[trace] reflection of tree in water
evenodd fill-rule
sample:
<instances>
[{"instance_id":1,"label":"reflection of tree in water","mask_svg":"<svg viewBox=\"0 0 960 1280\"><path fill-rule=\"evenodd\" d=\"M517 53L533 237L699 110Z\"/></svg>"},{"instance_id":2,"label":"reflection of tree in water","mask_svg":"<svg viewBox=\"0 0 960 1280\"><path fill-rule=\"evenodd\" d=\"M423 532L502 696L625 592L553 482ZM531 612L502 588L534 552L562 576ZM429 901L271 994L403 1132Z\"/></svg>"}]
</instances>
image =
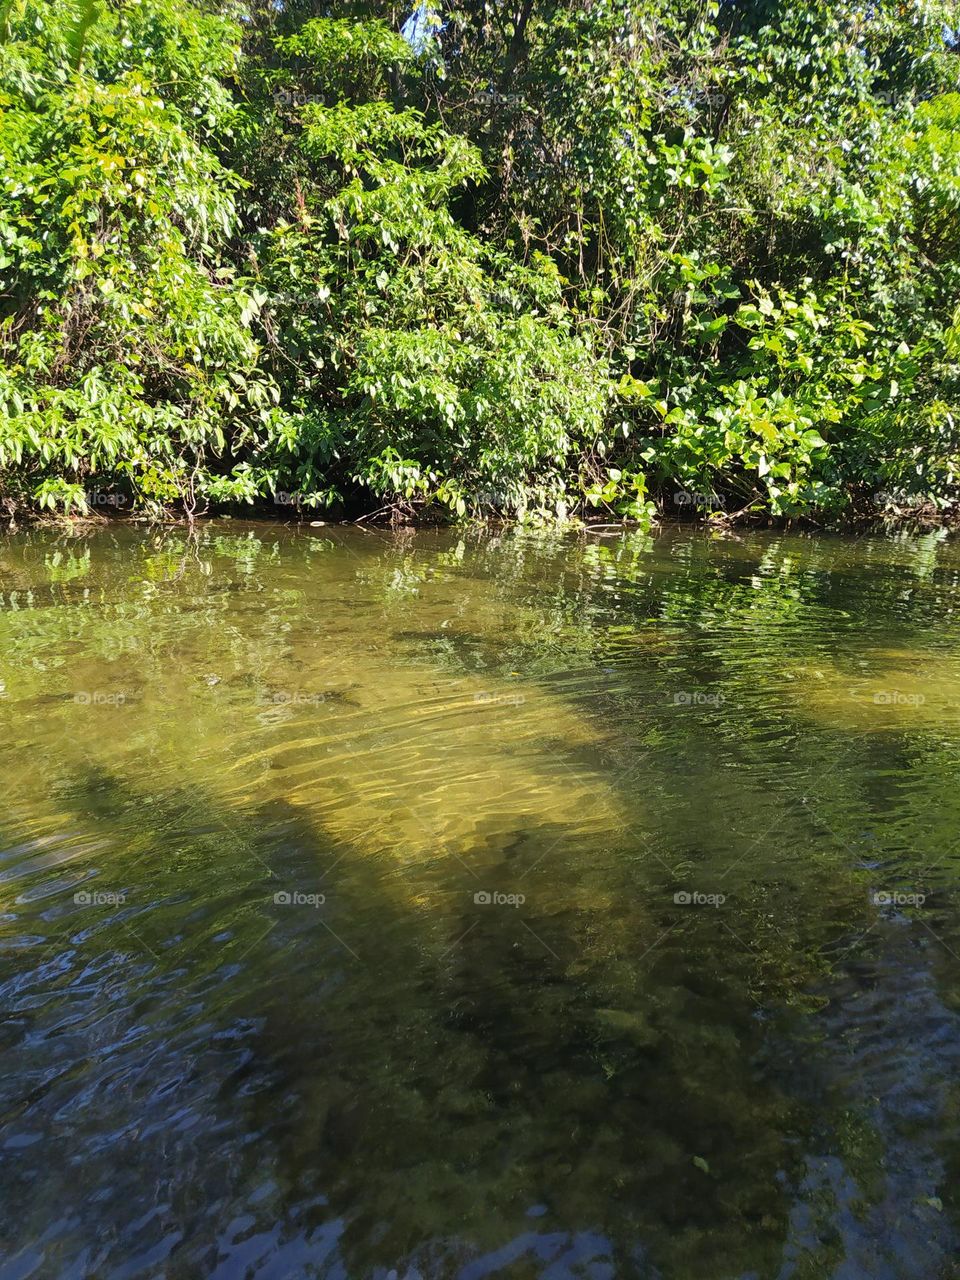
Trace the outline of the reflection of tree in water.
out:
<instances>
[{"instance_id":1,"label":"reflection of tree in water","mask_svg":"<svg viewBox=\"0 0 960 1280\"><path fill-rule=\"evenodd\" d=\"M711 924L679 946L667 942L651 960L635 910L586 932L580 914L558 910L524 915L538 938L527 937L513 922L486 915L446 957L413 953L407 929L398 956L397 937L389 929L365 940L364 966L324 1004L328 1023L340 1031L317 1076L319 1053L301 1039L290 1060L302 1059L291 1139L298 1151L331 1150L329 1184L333 1201L350 1219L343 1246L355 1269L409 1257L422 1241L455 1238L463 1249L486 1251L531 1228L526 1211L545 1204L542 1230L599 1229L616 1242L624 1275L631 1244L640 1242L671 1276L721 1255L734 1275L759 1265L765 1274L783 1249L790 1185L777 1182L778 1171L796 1172L807 1117L776 1085L776 1056L785 1052L779 1020L759 1021L757 1003L770 1009L798 978L796 957L735 951ZM476 917L468 910L450 923L450 937L460 937Z\"/></svg>"},{"instance_id":2,"label":"reflection of tree in water","mask_svg":"<svg viewBox=\"0 0 960 1280\"><path fill-rule=\"evenodd\" d=\"M293 1036L286 1029L274 1037L286 1045L294 1096L287 1144L306 1165L322 1151L330 1164L321 1180L350 1220L343 1247L356 1268L409 1256L423 1240L456 1237L464 1248L487 1250L530 1228L525 1212L538 1203L548 1207L540 1227L605 1229L622 1249L640 1240L663 1265L705 1265L718 1250L741 1270L775 1260L782 1248L789 1197L774 1175L795 1163L788 1137L803 1132L803 1116L776 1087L766 1058L778 1053L775 1024L757 1020L758 1001L776 1002L798 979L796 956L736 954L713 927L697 932L693 945L665 945L651 963L646 956L649 933L638 933L636 907L585 931L580 911L526 914L536 940L508 921L467 911L450 921L449 937L467 936L445 956L418 947L406 921L364 936L363 965L331 993L318 1020ZM370 885L357 883L361 901L369 902Z\"/></svg>"},{"instance_id":3,"label":"reflection of tree in water","mask_svg":"<svg viewBox=\"0 0 960 1280\"><path fill-rule=\"evenodd\" d=\"M170 1259L170 1275L189 1274L243 1207L263 1230L276 1218L289 1248L336 1215L348 1221L339 1246L349 1275L408 1257L431 1239L465 1254L490 1249L531 1228L528 1209L547 1206L537 1231L600 1230L625 1251L637 1240L669 1266L719 1250L746 1268L778 1254L788 1200L773 1176L786 1160L784 1134L803 1121L757 1061L772 1043L771 1025L757 1020L757 961L704 928L684 948L666 945L647 958L634 904L599 920L557 898L523 915L538 937L491 913L478 915L467 891L440 921L407 908L373 860L358 859L332 881L325 918L361 958L354 961L306 909L275 908L272 885L306 883L331 851L297 814L278 806L239 826L194 789L152 804L114 778L97 776L75 797L81 821L130 835L135 814L142 830L126 858L118 854L110 877L163 906L129 915L130 935L114 919L85 934L71 917L73 946L53 1009L35 1013L21 1031L47 1039L69 1026L73 1067L65 1079L51 1071L41 1113L53 1134L69 1115L67 1139L83 1164L73 1173L46 1166L46 1184L12 1178L11 1203L25 1212L59 1197L75 1211L74 1241L94 1239L105 1216L119 1227L115 1258L129 1255L131 1234L157 1245L173 1228L185 1233ZM503 846L487 849L483 870L491 879L513 873ZM114 991L104 1026L104 986Z\"/></svg>"}]
</instances>

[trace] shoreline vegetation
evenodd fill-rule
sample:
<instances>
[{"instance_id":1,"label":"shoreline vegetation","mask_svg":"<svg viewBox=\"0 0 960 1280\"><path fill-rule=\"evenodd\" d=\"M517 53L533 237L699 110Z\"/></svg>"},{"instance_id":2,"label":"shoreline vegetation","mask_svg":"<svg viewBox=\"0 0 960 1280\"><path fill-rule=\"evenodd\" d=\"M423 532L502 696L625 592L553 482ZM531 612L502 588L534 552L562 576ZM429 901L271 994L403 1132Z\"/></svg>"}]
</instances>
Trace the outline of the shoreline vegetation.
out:
<instances>
[{"instance_id":1,"label":"shoreline vegetation","mask_svg":"<svg viewBox=\"0 0 960 1280\"><path fill-rule=\"evenodd\" d=\"M319 528L386 532L426 532L452 528L479 531L538 529L549 532L610 537L683 530L721 536L763 531L856 536L939 533L946 536L960 531L960 516L931 509L865 514L855 519L824 521L811 512L794 517L775 517L769 514L716 513L700 520L684 520L651 512L641 519L609 519L569 516L563 521L530 522L497 515L464 518L452 522L446 512L436 510L412 517L402 512L375 512L372 517L319 518L316 512L284 516L270 509L253 505L188 514L165 508L110 516L90 510L85 513L21 508L0 518L0 536L14 534L26 528L50 529L82 534L102 529L151 527L195 529L227 522L241 527L262 525L302 530Z\"/></svg>"},{"instance_id":2,"label":"shoreline vegetation","mask_svg":"<svg viewBox=\"0 0 960 1280\"><path fill-rule=\"evenodd\" d=\"M0 26L0 521L238 518L406 523L491 521L632 528L663 519L724 528L759 522L837 528L954 525L960 516L960 4L922 1L906 5L630 0L397 5L147 0L1 0Z\"/></svg>"}]
</instances>

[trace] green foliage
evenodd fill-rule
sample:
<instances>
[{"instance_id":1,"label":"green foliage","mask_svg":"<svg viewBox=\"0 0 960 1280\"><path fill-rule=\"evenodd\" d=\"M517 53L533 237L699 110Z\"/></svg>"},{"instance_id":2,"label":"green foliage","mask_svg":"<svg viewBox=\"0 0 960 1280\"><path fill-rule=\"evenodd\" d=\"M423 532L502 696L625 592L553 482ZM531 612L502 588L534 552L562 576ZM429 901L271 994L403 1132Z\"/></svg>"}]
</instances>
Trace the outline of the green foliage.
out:
<instances>
[{"instance_id":1,"label":"green foliage","mask_svg":"<svg viewBox=\"0 0 960 1280\"><path fill-rule=\"evenodd\" d=\"M540 255L525 268L466 230L452 207L459 191L486 178L479 149L412 108L396 109L384 96L365 102L307 103L297 144L320 180L305 200L297 222L282 222L254 239L259 286L267 296L272 372L302 416L302 427L273 454L271 484L280 489L331 480L345 497L358 490L412 504L433 499L457 514L492 508L541 519L564 514L579 501L577 458L602 431L609 397L608 377L589 330L575 324L554 265ZM296 46L354 64L352 49L393 59L397 49L383 29L316 20ZM326 82L341 83L342 75L323 66ZM325 406L321 424L315 406Z\"/></svg>"},{"instance_id":2,"label":"green foliage","mask_svg":"<svg viewBox=\"0 0 960 1280\"><path fill-rule=\"evenodd\" d=\"M26 505L83 511L103 492L145 508L277 503L300 510L436 510L456 518L498 511L536 521L593 513L644 520L659 503L793 516L956 505L960 381L960 97L949 32L960 27L954 6L668 5L658 0L451 5L443 32L418 56L401 36L393 9L359 0L334 19L298 2L238 12L167 0L10 0L0 15L0 472L4 494Z\"/></svg>"},{"instance_id":3,"label":"green foliage","mask_svg":"<svg viewBox=\"0 0 960 1280\"><path fill-rule=\"evenodd\" d=\"M84 63L99 64L100 76L75 72L68 49L76 49L72 10L46 8L41 33L44 59L31 50L38 77L27 92L6 92L0 115L0 261L5 281L2 341L0 456L10 490L44 506L86 507L86 490L119 485L143 503L195 502L204 468L226 450L228 436L250 431L274 413L276 393L257 366L258 348L251 331L255 306L220 251L237 229L236 180L199 139L225 95L213 84L202 108L192 96L208 87L205 72L178 74L184 39L224 68L229 60L216 51L209 20L157 12L150 26L153 38L170 43L153 55L153 64L195 104L190 111L164 99L143 71L125 67L130 31L144 32L143 14L136 5L112 17L113 31L85 27ZM220 21L219 38L236 39L235 28ZM231 107L222 113L225 125L234 118Z\"/></svg>"}]
</instances>

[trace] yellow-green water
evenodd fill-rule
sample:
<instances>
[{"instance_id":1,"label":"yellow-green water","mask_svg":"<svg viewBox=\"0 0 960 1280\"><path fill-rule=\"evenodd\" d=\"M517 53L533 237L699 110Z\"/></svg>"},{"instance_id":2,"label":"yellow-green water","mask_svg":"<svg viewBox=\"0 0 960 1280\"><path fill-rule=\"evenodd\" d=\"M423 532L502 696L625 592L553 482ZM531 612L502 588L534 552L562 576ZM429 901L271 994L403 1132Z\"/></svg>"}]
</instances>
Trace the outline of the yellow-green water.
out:
<instances>
[{"instance_id":1,"label":"yellow-green water","mask_svg":"<svg viewBox=\"0 0 960 1280\"><path fill-rule=\"evenodd\" d=\"M940 535L864 540L800 536L420 534L217 523L191 534L116 526L75 537L43 530L6 536L0 549L0 1280L28 1277L519 1277L669 1280L955 1276L960 1150L960 933L955 915L960 805L960 547Z\"/></svg>"}]
</instances>

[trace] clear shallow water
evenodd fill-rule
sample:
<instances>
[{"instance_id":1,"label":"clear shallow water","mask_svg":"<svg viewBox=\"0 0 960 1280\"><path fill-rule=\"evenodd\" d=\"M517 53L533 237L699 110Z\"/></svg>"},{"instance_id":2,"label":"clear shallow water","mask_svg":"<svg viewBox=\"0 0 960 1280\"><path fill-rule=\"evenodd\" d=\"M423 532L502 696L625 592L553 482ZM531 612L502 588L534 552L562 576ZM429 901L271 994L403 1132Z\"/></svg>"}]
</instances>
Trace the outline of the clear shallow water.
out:
<instances>
[{"instance_id":1,"label":"clear shallow water","mask_svg":"<svg viewBox=\"0 0 960 1280\"><path fill-rule=\"evenodd\" d=\"M617 538L296 530L224 522L186 531L14 534L0 546L0 1277L479 1277L856 1278L947 1277L959 1274L960 938L956 915L960 802L960 547L941 537L853 540L755 534L734 539L679 532Z\"/></svg>"}]
</instances>

